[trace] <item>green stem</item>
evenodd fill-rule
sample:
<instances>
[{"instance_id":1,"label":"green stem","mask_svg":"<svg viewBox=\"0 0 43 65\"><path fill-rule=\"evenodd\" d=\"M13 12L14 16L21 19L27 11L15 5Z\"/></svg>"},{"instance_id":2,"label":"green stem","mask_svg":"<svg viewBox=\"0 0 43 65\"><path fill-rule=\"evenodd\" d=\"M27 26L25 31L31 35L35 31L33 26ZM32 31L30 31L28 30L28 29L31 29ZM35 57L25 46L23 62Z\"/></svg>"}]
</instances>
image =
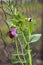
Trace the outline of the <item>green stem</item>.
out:
<instances>
[{"instance_id":1,"label":"green stem","mask_svg":"<svg viewBox=\"0 0 43 65\"><path fill-rule=\"evenodd\" d=\"M17 52L18 53L18 49L17 40L15 38L16 42L16 46ZM22 61L19 55L18 54L18 59L19 58L21 63L23 64L21 65L25 65L22 63Z\"/></svg>"},{"instance_id":2,"label":"green stem","mask_svg":"<svg viewBox=\"0 0 43 65\"><path fill-rule=\"evenodd\" d=\"M19 38L18 39L18 40L20 44L22 52L23 54L23 49L22 44ZM24 59L26 63L25 55L24 58Z\"/></svg>"},{"instance_id":3,"label":"green stem","mask_svg":"<svg viewBox=\"0 0 43 65\"><path fill-rule=\"evenodd\" d=\"M32 58L30 48L29 44L28 46L28 54L29 60L29 64L32 65Z\"/></svg>"},{"instance_id":4,"label":"green stem","mask_svg":"<svg viewBox=\"0 0 43 65\"><path fill-rule=\"evenodd\" d=\"M32 65L32 59L30 47L28 44L28 51L29 61L30 65ZM29 40L30 43L31 31L31 23L29 23L28 28Z\"/></svg>"},{"instance_id":5,"label":"green stem","mask_svg":"<svg viewBox=\"0 0 43 65\"><path fill-rule=\"evenodd\" d=\"M28 29L29 41L30 43L31 31L31 27L29 22Z\"/></svg>"},{"instance_id":6,"label":"green stem","mask_svg":"<svg viewBox=\"0 0 43 65\"><path fill-rule=\"evenodd\" d=\"M22 33L24 40L26 43L27 45L27 41L25 36L22 30Z\"/></svg>"},{"instance_id":7,"label":"green stem","mask_svg":"<svg viewBox=\"0 0 43 65\"><path fill-rule=\"evenodd\" d=\"M31 55L30 46L28 44L28 55L29 59L28 57L29 61L29 64L32 65L32 59ZM26 42L26 45L28 43L25 36L23 32L22 33L23 37L25 42ZM29 39L30 39L30 38L29 37Z\"/></svg>"}]
</instances>

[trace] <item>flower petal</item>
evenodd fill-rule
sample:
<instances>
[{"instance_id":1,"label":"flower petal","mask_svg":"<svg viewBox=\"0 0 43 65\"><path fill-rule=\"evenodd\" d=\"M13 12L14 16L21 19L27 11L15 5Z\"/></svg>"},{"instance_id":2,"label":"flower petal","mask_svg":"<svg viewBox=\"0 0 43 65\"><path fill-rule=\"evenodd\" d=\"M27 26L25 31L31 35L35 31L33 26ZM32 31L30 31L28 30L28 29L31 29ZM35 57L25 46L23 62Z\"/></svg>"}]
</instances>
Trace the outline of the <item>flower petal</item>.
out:
<instances>
[{"instance_id":1,"label":"flower petal","mask_svg":"<svg viewBox=\"0 0 43 65\"><path fill-rule=\"evenodd\" d=\"M12 31L16 32L16 28L11 28L10 31Z\"/></svg>"}]
</instances>

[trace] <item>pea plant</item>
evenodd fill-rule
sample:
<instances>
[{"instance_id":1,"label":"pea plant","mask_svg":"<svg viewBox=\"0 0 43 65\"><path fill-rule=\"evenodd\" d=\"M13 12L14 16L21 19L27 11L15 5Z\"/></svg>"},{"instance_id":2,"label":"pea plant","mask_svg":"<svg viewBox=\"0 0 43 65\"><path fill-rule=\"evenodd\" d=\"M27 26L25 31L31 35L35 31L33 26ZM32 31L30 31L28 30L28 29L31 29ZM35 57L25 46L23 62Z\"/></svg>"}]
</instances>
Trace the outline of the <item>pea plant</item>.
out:
<instances>
[{"instance_id":1,"label":"pea plant","mask_svg":"<svg viewBox=\"0 0 43 65\"><path fill-rule=\"evenodd\" d=\"M13 2L13 5L10 1L9 3L4 3L3 7L6 13L7 13L12 17L10 19L6 19L6 24L8 25L9 29L8 35L12 40L12 42L13 40L16 45L16 50L10 54L12 55L11 62L15 64L18 63L22 64L22 65L26 64L27 65L33 65L33 63L31 51L30 44L35 42L39 40L41 36L41 34L32 34L34 26L34 20L31 18L27 18L21 14L22 13L18 10L17 9L14 4ZM18 43L20 46L21 50L18 49Z\"/></svg>"}]
</instances>

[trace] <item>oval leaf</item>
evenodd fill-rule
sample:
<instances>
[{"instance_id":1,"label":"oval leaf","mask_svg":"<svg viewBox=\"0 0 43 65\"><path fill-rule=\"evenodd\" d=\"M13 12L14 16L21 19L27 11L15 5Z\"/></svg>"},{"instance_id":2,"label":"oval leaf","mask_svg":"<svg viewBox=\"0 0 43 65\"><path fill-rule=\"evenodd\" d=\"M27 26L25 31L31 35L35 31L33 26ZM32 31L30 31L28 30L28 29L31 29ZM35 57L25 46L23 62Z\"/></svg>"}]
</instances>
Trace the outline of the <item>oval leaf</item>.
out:
<instances>
[{"instance_id":1,"label":"oval leaf","mask_svg":"<svg viewBox=\"0 0 43 65\"><path fill-rule=\"evenodd\" d=\"M39 40L41 36L41 34L34 34L30 36L32 37L31 38L30 42L35 42Z\"/></svg>"}]
</instances>

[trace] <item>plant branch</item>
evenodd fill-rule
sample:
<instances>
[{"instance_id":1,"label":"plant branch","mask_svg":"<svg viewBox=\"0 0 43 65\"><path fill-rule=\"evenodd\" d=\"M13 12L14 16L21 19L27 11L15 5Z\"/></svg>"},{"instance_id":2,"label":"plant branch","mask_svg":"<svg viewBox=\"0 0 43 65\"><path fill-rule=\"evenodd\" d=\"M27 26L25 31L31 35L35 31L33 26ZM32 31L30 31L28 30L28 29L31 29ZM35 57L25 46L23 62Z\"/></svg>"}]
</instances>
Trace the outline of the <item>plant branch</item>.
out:
<instances>
[{"instance_id":1,"label":"plant branch","mask_svg":"<svg viewBox=\"0 0 43 65\"><path fill-rule=\"evenodd\" d=\"M30 47L28 44L28 55L29 59L28 57L29 61L29 64L32 65L32 59ZM22 33L23 37L25 42L26 42L26 45L28 43L23 32ZM29 37L29 39L30 39L30 38Z\"/></svg>"},{"instance_id":2,"label":"plant branch","mask_svg":"<svg viewBox=\"0 0 43 65\"><path fill-rule=\"evenodd\" d=\"M17 53L18 53L18 49L17 40L15 38L16 45ZM18 59L19 58L21 63L23 64L21 65L25 65L22 63L22 61L19 55L18 54Z\"/></svg>"},{"instance_id":3,"label":"plant branch","mask_svg":"<svg viewBox=\"0 0 43 65\"><path fill-rule=\"evenodd\" d=\"M18 40L20 44L23 55L24 53L21 41L20 40L18 36ZM24 57L25 62L26 60L24 55Z\"/></svg>"}]
</instances>

